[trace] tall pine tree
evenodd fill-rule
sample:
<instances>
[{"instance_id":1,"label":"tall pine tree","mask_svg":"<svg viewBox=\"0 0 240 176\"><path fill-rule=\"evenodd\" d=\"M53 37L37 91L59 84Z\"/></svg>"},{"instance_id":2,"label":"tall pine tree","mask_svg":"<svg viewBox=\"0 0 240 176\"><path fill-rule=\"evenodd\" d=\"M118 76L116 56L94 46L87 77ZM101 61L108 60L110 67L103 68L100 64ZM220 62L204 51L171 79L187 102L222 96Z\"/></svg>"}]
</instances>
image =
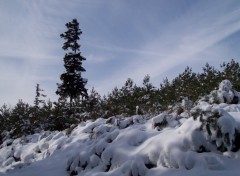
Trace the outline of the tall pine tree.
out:
<instances>
[{"instance_id":1,"label":"tall pine tree","mask_svg":"<svg viewBox=\"0 0 240 176\"><path fill-rule=\"evenodd\" d=\"M62 34L60 34L60 37L64 39L66 41L63 45L63 50L67 50L69 52L65 54L64 58L64 62L65 72L61 74L60 78L62 82L61 84L57 84L58 86L56 93L57 94L61 96L61 98L69 98L70 100L70 107L72 107L73 100L75 100L79 98L83 99L87 97L88 96L87 91L85 87L87 83L87 79L82 78L82 72L83 72L87 71L83 68L82 63L85 59L81 54L80 50L80 46L78 43L79 37L82 33L82 32L79 28L79 24L76 18L66 24L67 30L67 31Z\"/></svg>"},{"instance_id":2,"label":"tall pine tree","mask_svg":"<svg viewBox=\"0 0 240 176\"><path fill-rule=\"evenodd\" d=\"M37 113L38 112L40 107L39 106L40 103L44 103L44 100L38 99L41 97L46 97L46 95L40 93L45 90L40 89L40 85L38 83L36 86L36 94L35 98L34 103L35 112Z\"/></svg>"}]
</instances>

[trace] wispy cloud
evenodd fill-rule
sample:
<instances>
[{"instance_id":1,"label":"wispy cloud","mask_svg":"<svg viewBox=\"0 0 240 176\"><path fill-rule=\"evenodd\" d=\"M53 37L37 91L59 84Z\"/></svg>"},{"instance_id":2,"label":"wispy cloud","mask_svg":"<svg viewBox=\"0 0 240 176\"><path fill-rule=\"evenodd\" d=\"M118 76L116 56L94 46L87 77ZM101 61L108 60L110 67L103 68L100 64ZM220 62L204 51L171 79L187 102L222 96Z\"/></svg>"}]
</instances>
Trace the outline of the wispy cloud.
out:
<instances>
[{"instance_id":1,"label":"wispy cloud","mask_svg":"<svg viewBox=\"0 0 240 176\"><path fill-rule=\"evenodd\" d=\"M65 31L65 23L74 18L81 18L81 21L86 22L89 11L92 11L99 6L99 2L95 0L91 1L79 0L66 1L62 0L53 0L49 1L43 0L38 1L32 0L27 1L23 0L16 0L12 1L0 1L0 19L1 23L0 34L0 63L0 81L4 83L0 87L0 104L5 103L16 103L20 98L31 103L34 98L35 87L36 83L41 83L42 88L46 90L49 98L55 100L56 82L60 82L59 77L63 70L63 60L64 52L61 50L63 41L59 37L60 33Z\"/></svg>"},{"instance_id":2,"label":"wispy cloud","mask_svg":"<svg viewBox=\"0 0 240 176\"><path fill-rule=\"evenodd\" d=\"M227 53L220 50L214 50L215 54L215 58L200 58L201 53L231 35L240 30L240 24L239 20L240 16L239 6L229 6L233 4L215 2L210 4L210 8L202 9L204 4L198 3L191 7L188 12L166 25L164 32L163 30L156 34L155 40L149 41L141 48L136 51L136 55L128 62L127 62L125 67L117 71L105 80L103 84L99 86L99 90L104 91L108 86L107 91L114 87L112 83L113 82L117 85L122 85L126 78L131 77L139 84L146 74L150 74L154 83L160 83L162 79L169 75L165 73L170 71L177 72L174 70L179 65L184 64L185 68L191 62L192 64L194 60L199 63L199 59L202 59L202 66L207 62L217 58L223 54L228 59ZM217 14L213 14L212 10L213 6ZM128 48L127 50L120 49L124 52L129 52ZM208 56L213 56L209 50ZM117 79L118 84L115 83ZM228 6L228 9L224 8ZM111 50L111 47L107 48ZM179 72L183 70L178 70Z\"/></svg>"},{"instance_id":3,"label":"wispy cloud","mask_svg":"<svg viewBox=\"0 0 240 176\"><path fill-rule=\"evenodd\" d=\"M50 98L56 99L54 94L59 77L63 70L63 60L64 52L61 48L63 42L58 35L66 30L64 24L74 18L78 18L83 32L80 42L83 56L88 59L84 64L87 68L87 72L83 75L89 79L88 88L93 86L102 93L106 93L116 86L121 86L128 77L133 78L136 83L140 84L147 73L151 76L153 82L157 84L165 77L180 71L180 64L185 66L191 63L193 67L197 63L203 64L211 59L216 61L218 57L228 57L229 53L240 53L224 45L218 46L218 44L229 36L239 31L240 4L239 0L217 1L190 1L186 0L180 1L148 1L140 0L134 3L126 0L109 1L105 0L99 1L73 0L69 1L59 0L36 0L17 0L13 1L0 1L0 19L1 23L0 34L0 79L3 83L0 87L0 104L4 102L15 102L20 98L30 102L34 97L34 86L39 82L47 92ZM202 59L204 55L208 60Z\"/></svg>"}]
</instances>

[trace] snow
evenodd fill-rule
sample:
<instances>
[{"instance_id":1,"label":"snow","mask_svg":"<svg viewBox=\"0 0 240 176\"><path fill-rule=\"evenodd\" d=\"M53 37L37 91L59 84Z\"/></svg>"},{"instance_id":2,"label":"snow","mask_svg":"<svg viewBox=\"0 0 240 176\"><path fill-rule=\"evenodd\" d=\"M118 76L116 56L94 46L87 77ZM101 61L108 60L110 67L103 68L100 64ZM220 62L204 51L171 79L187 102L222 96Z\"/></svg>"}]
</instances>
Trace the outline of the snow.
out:
<instances>
[{"instance_id":1,"label":"snow","mask_svg":"<svg viewBox=\"0 0 240 176\"><path fill-rule=\"evenodd\" d=\"M64 176L68 175L95 176L140 176L194 176L222 176L229 175L234 176L239 174L240 170L240 151L233 152L232 149L235 144L236 131L240 131L240 104L228 104L232 96L231 91L234 95L238 94L232 90L232 85L226 80L221 83L218 90L211 93L207 99L201 99L191 111L192 112L199 110L204 113L195 117L183 115L190 112L182 112L183 116L174 113L164 112L156 116L146 120L143 116L137 115L130 117L114 116L104 120L100 118L95 121L90 121L83 122L74 128L70 134L63 131L45 131L13 140L9 139L0 145L0 176L43 176ZM211 135L206 132L203 127L210 117L215 120L215 124L214 129L211 129ZM216 94L218 98L225 97L226 102L213 103L213 99ZM218 148L223 144L227 148L224 152L220 152ZM221 136L217 135L215 128L220 130ZM215 113L219 114L217 116L208 116ZM182 103L186 106L186 101Z\"/></svg>"},{"instance_id":2,"label":"snow","mask_svg":"<svg viewBox=\"0 0 240 176\"><path fill-rule=\"evenodd\" d=\"M220 83L219 88L219 90L223 91L227 91L227 92L231 90L232 90L233 86L231 82L228 80L224 80Z\"/></svg>"},{"instance_id":3,"label":"snow","mask_svg":"<svg viewBox=\"0 0 240 176\"><path fill-rule=\"evenodd\" d=\"M237 124L233 117L229 114L226 111L223 116L222 116L218 119L218 123L221 128L222 133L226 134L227 132L230 135L234 135L235 128L236 130L237 128Z\"/></svg>"},{"instance_id":4,"label":"snow","mask_svg":"<svg viewBox=\"0 0 240 176\"><path fill-rule=\"evenodd\" d=\"M80 124L68 135L64 132L44 132L37 134L27 136L1 145L0 154L0 175L18 176L33 175L38 175L53 176L64 176L74 172L80 175L131 175L136 176L141 175L145 176L170 175L235 175L239 170L239 152L233 155L216 152L199 153L198 151L201 145L206 146L210 145L199 128L201 124L200 121L189 118L184 121L180 126L172 127L169 126L159 131L152 127L153 124L161 122L169 115L165 112L148 120L143 120L143 117L137 116L120 120L120 124L132 121L129 119L137 119L127 127L125 125L107 124L105 119L100 119L94 122L90 121ZM238 127L240 116L240 112L229 112L224 111L223 115L217 120L223 133L235 134L233 130ZM207 105L202 103L202 108L206 109ZM15 160L14 157L19 158L19 162ZM222 104L217 107L221 108ZM228 107L224 106L225 110Z\"/></svg>"},{"instance_id":5,"label":"snow","mask_svg":"<svg viewBox=\"0 0 240 176\"><path fill-rule=\"evenodd\" d=\"M223 80L220 84L219 86L219 90L215 93L217 93L217 98L220 103L231 103L232 99L233 101L234 94L233 87L232 83L228 80Z\"/></svg>"}]
</instances>

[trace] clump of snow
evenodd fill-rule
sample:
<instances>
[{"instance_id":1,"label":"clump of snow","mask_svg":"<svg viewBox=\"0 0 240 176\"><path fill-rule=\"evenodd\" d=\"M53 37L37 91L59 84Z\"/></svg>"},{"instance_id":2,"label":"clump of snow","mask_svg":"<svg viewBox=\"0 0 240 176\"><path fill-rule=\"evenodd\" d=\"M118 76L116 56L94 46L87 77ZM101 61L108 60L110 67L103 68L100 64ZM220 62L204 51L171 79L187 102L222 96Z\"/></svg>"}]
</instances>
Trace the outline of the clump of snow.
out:
<instances>
[{"instance_id":1,"label":"clump of snow","mask_svg":"<svg viewBox=\"0 0 240 176\"><path fill-rule=\"evenodd\" d=\"M136 115L134 116L133 117L133 124L141 124L145 122L144 118L142 117L144 116Z\"/></svg>"},{"instance_id":2,"label":"clump of snow","mask_svg":"<svg viewBox=\"0 0 240 176\"><path fill-rule=\"evenodd\" d=\"M174 128L180 124L181 122L178 120L177 119L178 116L175 116L171 114L166 113L168 112L164 112L152 118L152 128L155 129L159 130L159 131L166 127L170 127Z\"/></svg>"},{"instance_id":3,"label":"clump of snow","mask_svg":"<svg viewBox=\"0 0 240 176\"><path fill-rule=\"evenodd\" d=\"M222 91L226 91L227 92L231 91L233 87L232 83L228 80L223 80L219 85L219 90Z\"/></svg>"},{"instance_id":4,"label":"clump of snow","mask_svg":"<svg viewBox=\"0 0 240 176\"><path fill-rule=\"evenodd\" d=\"M182 99L181 106L182 106L184 110L190 110L192 108L193 104L193 102L187 97L182 97Z\"/></svg>"},{"instance_id":5,"label":"clump of snow","mask_svg":"<svg viewBox=\"0 0 240 176\"><path fill-rule=\"evenodd\" d=\"M157 116L152 119L152 126L153 128L157 128L157 130L160 130L168 125L167 119L167 115L169 115L165 112L161 113L161 114Z\"/></svg>"},{"instance_id":6,"label":"clump of snow","mask_svg":"<svg viewBox=\"0 0 240 176\"><path fill-rule=\"evenodd\" d=\"M238 92L233 89L233 87L232 83L228 80L223 80L219 85L219 89L217 90L212 91L209 96L205 97L205 99L207 98L211 104L216 103L223 103L232 104L236 104L240 102L239 99L240 97Z\"/></svg>"},{"instance_id":7,"label":"clump of snow","mask_svg":"<svg viewBox=\"0 0 240 176\"><path fill-rule=\"evenodd\" d=\"M223 142L224 146L227 146L229 152L232 148L232 144L235 139L235 133L238 128L237 122L234 119L231 115L224 111L223 116L220 117L217 122L220 128L222 134L222 144Z\"/></svg>"},{"instance_id":8,"label":"clump of snow","mask_svg":"<svg viewBox=\"0 0 240 176\"><path fill-rule=\"evenodd\" d=\"M238 141L240 128L239 127L239 123L227 112L238 112L240 109L237 103L239 98L238 96L238 92L234 90L232 85L230 81L224 79L219 86L219 90L215 90L211 92L208 96L203 97L198 103L191 111L194 118L202 123L200 128L205 137L207 141L214 145L217 149L222 152L227 151L237 151L240 147L240 143L236 141Z\"/></svg>"},{"instance_id":9,"label":"clump of snow","mask_svg":"<svg viewBox=\"0 0 240 176\"><path fill-rule=\"evenodd\" d=\"M147 171L147 169L143 158L144 157L139 156L135 157L134 159L132 159L130 172L132 176L145 176Z\"/></svg>"}]
</instances>

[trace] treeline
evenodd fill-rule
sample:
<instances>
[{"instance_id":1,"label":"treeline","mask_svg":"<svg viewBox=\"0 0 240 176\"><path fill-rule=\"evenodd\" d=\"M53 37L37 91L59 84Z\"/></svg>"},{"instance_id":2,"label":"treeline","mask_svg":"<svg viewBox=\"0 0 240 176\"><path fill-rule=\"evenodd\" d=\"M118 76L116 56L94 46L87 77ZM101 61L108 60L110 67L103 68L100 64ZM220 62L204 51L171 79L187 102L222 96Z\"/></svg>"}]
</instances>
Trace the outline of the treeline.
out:
<instances>
[{"instance_id":1,"label":"treeline","mask_svg":"<svg viewBox=\"0 0 240 176\"><path fill-rule=\"evenodd\" d=\"M141 86L137 86L132 79L129 78L121 88L114 88L111 93L102 97L100 95L94 88L89 92L89 96L83 100L80 96L70 103L67 98L60 98L57 102L45 101L44 91L41 89L39 84L37 84L34 105L30 105L20 100L12 109L5 104L0 108L0 133L1 131L0 141L7 137L15 138L23 135L32 134L44 130L60 130L67 129L71 130L75 125L84 120L100 118L107 118L111 116L121 115L125 117L137 114L141 114L147 117L155 115L170 108L170 105L180 102L182 98L187 98L193 102L197 100L202 96L210 93L211 90L217 89L218 85L222 80L227 79L232 82L236 90L240 90L240 64L234 60L229 61L231 62L221 64L219 70L207 64L203 67L202 72L198 73L193 72L191 68L187 67L182 73L172 80L165 78L159 87L154 87L150 80L150 76L145 76Z\"/></svg>"},{"instance_id":2,"label":"treeline","mask_svg":"<svg viewBox=\"0 0 240 176\"><path fill-rule=\"evenodd\" d=\"M234 60L229 61L231 62L220 64L220 71L214 67L209 65L208 63L202 68L202 72L198 73L193 72L191 68L187 67L184 71L171 81L166 78L164 79L158 88L153 86L148 75L144 77L142 86L137 86L131 79L127 79L124 85L120 88L116 88L107 96L102 99L97 98L100 103L101 107L108 116L119 114L132 115L137 114L135 113L154 115L167 109L172 105L180 101L185 97L194 102L204 95L209 94L212 90L217 89L219 84L222 80L226 79L230 80L233 84L236 90L240 90L240 68L239 63ZM98 112L98 115L105 115Z\"/></svg>"}]
</instances>

